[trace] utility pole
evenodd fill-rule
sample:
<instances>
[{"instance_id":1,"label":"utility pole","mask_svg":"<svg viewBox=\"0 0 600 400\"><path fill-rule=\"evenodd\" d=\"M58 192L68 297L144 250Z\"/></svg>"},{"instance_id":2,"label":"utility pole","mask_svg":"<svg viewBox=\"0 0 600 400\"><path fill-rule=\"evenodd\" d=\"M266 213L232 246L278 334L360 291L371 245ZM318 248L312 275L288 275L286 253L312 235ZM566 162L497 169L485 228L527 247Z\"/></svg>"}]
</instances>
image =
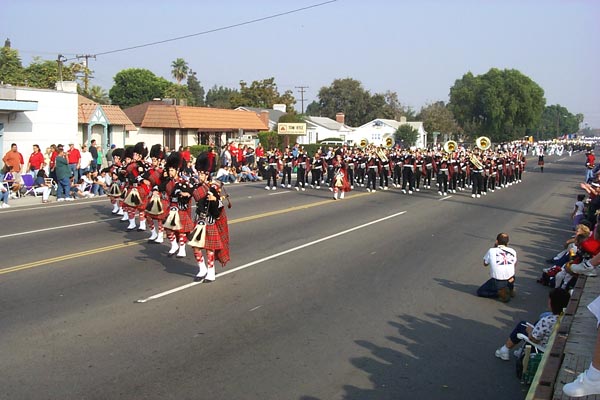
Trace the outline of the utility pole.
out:
<instances>
[{"instance_id":1,"label":"utility pole","mask_svg":"<svg viewBox=\"0 0 600 400\"><path fill-rule=\"evenodd\" d=\"M300 113L304 114L304 94L306 90L304 90L310 87L306 86L297 86L295 87L297 90L298 88L301 95L301 106L302 112Z\"/></svg>"},{"instance_id":2,"label":"utility pole","mask_svg":"<svg viewBox=\"0 0 600 400\"><path fill-rule=\"evenodd\" d=\"M83 69L84 76L83 80L84 86L84 93L88 93L89 79L94 77L90 76L89 62L89 59L92 58L96 59L96 55L85 54L83 55L76 55L76 58L79 59L83 58L85 60L84 63L84 71Z\"/></svg>"}]
</instances>

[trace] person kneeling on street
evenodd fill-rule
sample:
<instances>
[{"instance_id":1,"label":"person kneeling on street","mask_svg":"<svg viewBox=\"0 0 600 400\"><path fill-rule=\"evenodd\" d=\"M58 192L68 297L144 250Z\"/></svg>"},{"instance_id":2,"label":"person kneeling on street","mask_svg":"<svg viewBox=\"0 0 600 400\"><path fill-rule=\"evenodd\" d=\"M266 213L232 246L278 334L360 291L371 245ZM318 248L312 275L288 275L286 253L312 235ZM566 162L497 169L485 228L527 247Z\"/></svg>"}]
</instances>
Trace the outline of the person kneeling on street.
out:
<instances>
[{"instance_id":1,"label":"person kneeling on street","mask_svg":"<svg viewBox=\"0 0 600 400\"><path fill-rule=\"evenodd\" d=\"M490 248L485 255L483 259L483 265L490 268L490 272L491 278L482 285L477 291L478 297L498 298L504 302L508 302L514 294L515 269L517 261L517 256L515 250L507 246L509 242L509 236L505 233L498 233L494 247Z\"/></svg>"}]
</instances>

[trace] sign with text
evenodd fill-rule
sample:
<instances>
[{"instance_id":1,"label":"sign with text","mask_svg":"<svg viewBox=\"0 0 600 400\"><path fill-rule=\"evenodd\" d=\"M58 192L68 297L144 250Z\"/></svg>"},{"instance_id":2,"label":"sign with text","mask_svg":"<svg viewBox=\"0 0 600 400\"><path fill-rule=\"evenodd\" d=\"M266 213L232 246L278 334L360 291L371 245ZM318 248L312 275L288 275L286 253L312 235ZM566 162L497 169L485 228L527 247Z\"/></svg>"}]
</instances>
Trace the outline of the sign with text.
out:
<instances>
[{"instance_id":1,"label":"sign with text","mask_svg":"<svg viewBox=\"0 0 600 400\"><path fill-rule=\"evenodd\" d=\"M278 126L278 134L293 135L306 135L306 123L279 123Z\"/></svg>"}]
</instances>

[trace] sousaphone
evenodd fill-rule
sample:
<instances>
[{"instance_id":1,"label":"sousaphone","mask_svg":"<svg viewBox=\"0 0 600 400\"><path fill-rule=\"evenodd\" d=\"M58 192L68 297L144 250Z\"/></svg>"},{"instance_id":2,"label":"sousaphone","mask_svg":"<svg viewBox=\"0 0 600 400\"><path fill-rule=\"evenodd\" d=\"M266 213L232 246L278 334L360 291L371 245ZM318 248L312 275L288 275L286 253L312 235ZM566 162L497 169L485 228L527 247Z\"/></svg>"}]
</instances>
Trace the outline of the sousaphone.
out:
<instances>
[{"instance_id":1,"label":"sousaphone","mask_svg":"<svg viewBox=\"0 0 600 400\"><path fill-rule=\"evenodd\" d=\"M458 145L456 141L450 140L446 142L445 142L443 147L445 152L448 153L452 153L456 151L458 147Z\"/></svg>"},{"instance_id":2,"label":"sousaphone","mask_svg":"<svg viewBox=\"0 0 600 400\"><path fill-rule=\"evenodd\" d=\"M481 150L485 151L486 150L490 148L492 144L491 140L488 137L484 136L479 136L475 141L476 146Z\"/></svg>"}]
</instances>

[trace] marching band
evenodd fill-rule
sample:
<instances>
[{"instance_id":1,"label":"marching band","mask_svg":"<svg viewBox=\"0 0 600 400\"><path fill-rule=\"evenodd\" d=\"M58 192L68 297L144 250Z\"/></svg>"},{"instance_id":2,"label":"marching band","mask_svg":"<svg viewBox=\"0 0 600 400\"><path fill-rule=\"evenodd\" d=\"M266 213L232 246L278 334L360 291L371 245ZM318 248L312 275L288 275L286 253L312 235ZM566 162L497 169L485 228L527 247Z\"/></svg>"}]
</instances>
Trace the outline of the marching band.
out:
<instances>
[{"instance_id":1,"label":"marching band","mask_svg":"<svg viewBox=\"0 0 600 400\"><path fill-rule=\"evenodd\" d=\"M368 145L352 148L344 146L324 152L319 149L312 158L300 147L293 152L287 147L283 153L273 148L259 162L267 190L276 190L279 176L282 188L292 188L292 171L296 171L295 191L305 191L310 178L310 188L317 190L326 185L333 193L333 200L344 199L346 193L358 187L370 192L389 189L389 185L408 195L431 188L434 180L436 184L433 188L441 196L471 189L471 198L479 198L502 188L521 182L526 165L526 154L519 149L491 149L489 138L481 137L476 142L476 146L471 151L461 147L455 142L449 141L439 150L422 150ZM160 144L153 145L149 153L143 142L132 147L113 150L113 164L104 170L112 179L108 193L113 214L122 216L121 222L129 222L126 231L150 231L149 244L163 244L165 234L169 241L168 257L186 258L186 246L191 246L198 268L194 280L198 282L211 282L215 280L215 259L224 265L229 261L229 235L225 203L231 204L221 181L211 179L208 157L199 156L195 175L190 173L180 152L173 152L166 158Z\"/></svg>"}]
</instances>

